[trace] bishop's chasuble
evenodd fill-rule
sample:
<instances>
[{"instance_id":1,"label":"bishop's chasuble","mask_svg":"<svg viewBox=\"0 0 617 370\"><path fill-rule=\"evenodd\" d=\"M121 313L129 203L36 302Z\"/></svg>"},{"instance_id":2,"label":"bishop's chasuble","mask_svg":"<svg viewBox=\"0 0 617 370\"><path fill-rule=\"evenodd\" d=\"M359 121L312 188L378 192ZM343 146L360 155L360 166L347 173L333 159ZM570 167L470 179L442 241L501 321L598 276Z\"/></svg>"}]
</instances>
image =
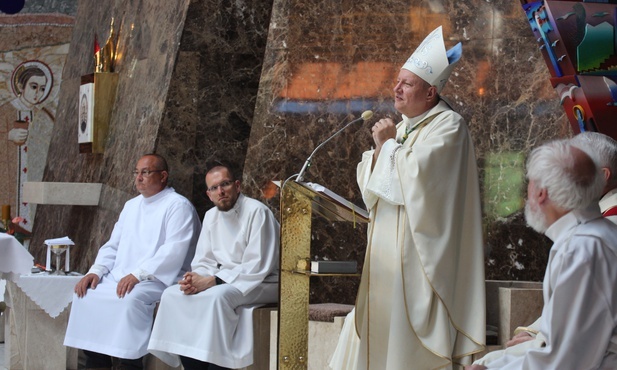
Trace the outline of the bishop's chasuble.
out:
<instances>
[{"instance_id":1,"label":"bishop's chasuble","mask_svg":"<svg viewBox=\"0 0 617 370\"><path fill-rule=\"evenodd\" d=\"M406 118L397 125L397 140L391 139L384 144L372 170L373 150L365 152L357 171L357 180L371 219L368 231L368 245L356 307L356 329L360 339L358 369L416 369L420 370L456 368L459 363L470 363L470 355L483 350L485 341L485 284L481 212L477 169L472 141L463 118L441 102L420 117Z\"/></svg>"}]
</instances>

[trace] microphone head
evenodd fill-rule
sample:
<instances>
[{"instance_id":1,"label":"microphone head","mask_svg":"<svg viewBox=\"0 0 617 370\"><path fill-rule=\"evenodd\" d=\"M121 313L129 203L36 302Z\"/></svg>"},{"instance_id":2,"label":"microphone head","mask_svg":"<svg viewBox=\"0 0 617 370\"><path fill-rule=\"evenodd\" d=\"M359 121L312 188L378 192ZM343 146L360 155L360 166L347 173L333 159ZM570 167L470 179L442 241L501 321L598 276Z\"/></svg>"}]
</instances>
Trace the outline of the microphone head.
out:
<instances>
[{"instance_id":1,"label":"microphone head","mask_svg":"<svg viewBox=\"0 0 617 370\"><path fill-rule=\"evenodd\" d=\"M361 116L364 121L371 119L373 115L373 112L370 110L366 110L368 111L364 111Z\"/></svg>"}]
</instances>

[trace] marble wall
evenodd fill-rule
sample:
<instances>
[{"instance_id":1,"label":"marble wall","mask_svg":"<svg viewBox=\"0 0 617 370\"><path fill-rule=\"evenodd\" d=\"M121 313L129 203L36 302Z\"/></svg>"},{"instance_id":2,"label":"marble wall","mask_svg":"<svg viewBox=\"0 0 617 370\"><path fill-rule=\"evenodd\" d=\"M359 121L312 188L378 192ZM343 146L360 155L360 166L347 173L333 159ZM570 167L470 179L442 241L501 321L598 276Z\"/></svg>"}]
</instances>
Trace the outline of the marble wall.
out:
<instances>
[{"instance_id":1,"label":"marble wall","mask_svg":"<svg viewBox=\"0 0 617 370\"><path fill-rule=\"evenodd\" d=\"M272 0L264 0L251 2L222 0L191 1L182 35L179 51L159 134L159 140L166 138L167 143L158 146L159 152L169 158L172 168L187 171L179 176L187 183L180 184L176 180L175 187L191 198L201 217L212 205L206 195L204 169L209 161L224 159L235 165L238 175L242 174L249 138L267 38Z\"/></svg>"},{"instance_id":2,"label":"marble wall","mask_svg":"<svg viewBox=\"0 0 617 370\"><path fill-rule=\"evenodd\" d=\"M283 180L298 172L313 149L337 129L369 108L375 111L375 120L386 115L394 115L391 89L400 67L429 31L443 24L447 45L462 41L464 53L443 93L467 120L474 139L482 186L487 259L487 279L542 280L549 242L525 226L521 213L525 193L523 172L526 152L543 141L572 134L548 80L549 76L519 3L511 0L472 1L422 0L377 2L368 0L327 2L308 0L266 0L247 3L239 0L129 1L105 0L94 3L82 0L79 4L60 96L57 119L44 180L99 182L104 184L100 207L40 206L34 244L40 246L45 238L68 235L78 243L72 265L84 273L108 235L124 202L135 194L130 172L139 155L155 150L170 159L174 187L193 201L201 214L211 206L204 195L203 168L208 159L224 158L236 162L243 174L244 192L265 202L278 214L279 193L270 180ZM75 129L79 78L93 69L91 54L94 33L105 38L112 16L120 27L119 85L105 154L78 155ZM362 152L372 146L369 128L374 120L350 128L318 151L304 179L324 185L361 206L362 202L355 181L355 168ZM367 228L314 219L312 255L315 259L354 259L363 262ZM353 303L358 280L329 278L312 282L311 302ZM35 250L35 258L40 259L43 252Z\"/></svg>"}]
</instances>

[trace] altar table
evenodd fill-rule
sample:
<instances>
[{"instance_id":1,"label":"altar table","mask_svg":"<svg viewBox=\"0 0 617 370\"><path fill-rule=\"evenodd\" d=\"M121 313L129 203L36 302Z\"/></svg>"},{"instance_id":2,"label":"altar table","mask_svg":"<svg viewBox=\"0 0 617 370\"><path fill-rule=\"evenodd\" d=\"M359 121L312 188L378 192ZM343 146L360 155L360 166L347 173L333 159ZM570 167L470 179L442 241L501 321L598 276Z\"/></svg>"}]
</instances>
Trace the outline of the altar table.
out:
<instances>
[{"instance_id":1,"label":"altar table","mask_svg":"<svg viewBox=\"0 0 617 370\"><path fill-rule=\"evenodd\" d=\"M9 370L32 369L77 369L77 350L63 346L64 337L68 321L70 303L72 301L74 285L80 280L82 276L67 276L45 275L22 275L12 281L7 281L7 289L10 299L7 303L7 317L5 321L6 338L5 349L5 365Z\"/></svg>"}]
</instances>

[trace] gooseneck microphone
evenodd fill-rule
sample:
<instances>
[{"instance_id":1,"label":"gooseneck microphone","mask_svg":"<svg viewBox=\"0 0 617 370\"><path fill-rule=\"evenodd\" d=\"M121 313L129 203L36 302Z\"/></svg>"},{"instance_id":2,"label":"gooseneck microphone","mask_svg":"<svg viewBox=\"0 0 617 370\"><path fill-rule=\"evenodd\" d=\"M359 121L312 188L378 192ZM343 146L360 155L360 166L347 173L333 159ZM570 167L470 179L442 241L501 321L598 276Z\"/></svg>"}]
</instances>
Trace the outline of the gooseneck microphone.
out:
<instances>
[{"instance_id":1,"label":"gooseneck microphone","mask_svg":"<svg viewBox=\"0 0 617 370\"><path fill-rule=\"evenodd\" d=\"M362 113L360 117L350 122L342 128L340 129L323 142L316 147L306 161L303 166L295 181L297 182L301 182L306 171L307 171L311 164L312 159L315 153L324 145L343 131L351 125L360 121L365 121L373 117L373 113L370 109Z\"/></svg>"}]
</instances>

